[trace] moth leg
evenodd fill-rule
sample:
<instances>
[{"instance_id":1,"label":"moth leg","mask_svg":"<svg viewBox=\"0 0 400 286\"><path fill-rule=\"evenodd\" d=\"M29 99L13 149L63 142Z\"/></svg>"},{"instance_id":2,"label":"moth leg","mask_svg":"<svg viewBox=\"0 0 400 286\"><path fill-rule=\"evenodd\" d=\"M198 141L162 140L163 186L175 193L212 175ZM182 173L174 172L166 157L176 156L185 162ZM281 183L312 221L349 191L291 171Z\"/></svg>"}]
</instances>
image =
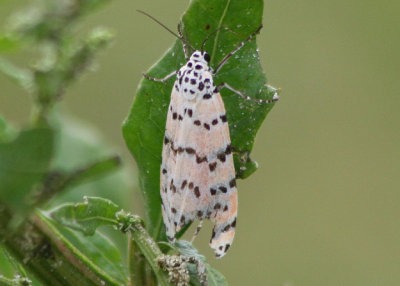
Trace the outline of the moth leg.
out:
<instances>
[{"instance_id":1,"label":"moth leg","mask_svg":"<svg viewBox=\"0 0 400 286\"><path fill-rule=\"evenodd\" d=\"M187 41L182 41L183 49L186 61L189 61L189 55L188 46L186 42ZM177 28L179 37L182 39L184 39L184 38L181 28L181 23L179 23Z\"/></svg>"},{"instance_id":2,"label":"moth leg","mask_svg":"<svg viewBox=\"0 0 400 286\"><path fill-rule=\"evenodd\" d=\"M232 56L238 51L248 42L257 34L258 34L261 29L263 26L264 25L260 25L256 30L256 31L251 34L248 38L240 43L237 47L224 57L221 61L217 66L214 71L214 75L218 73L219 71L231 56Z\"/></svg>"},{"instance_id":3,"label":"moth leg","mask_svg":"<svg viewBox=\"0 0 400 286\"><path fill-rule=\"evenodd\" d=\"M167 81L170 78L175 75L176 75L176 73L178 72L174 71L172 72L163 78L158 78L152 77L145 73L142 73L145 78L149 80L159 82L163 82L163 83Z\"/></svg>"},{"instance_id":4,"label":"moth leg","mask_svg":"<svg viewBox=\"0 0 400 286\"><path fill-rule=\"evenodd\" d=\"M246 100L252 101L258 103L267 104L275 102L279 100L279 97L277 93L275 92L272 99L268 99L266 100L262 99L258 99L252 98L246 95L240 91L235 89L226 83L221 83L216 87L216 91L219 92L222 88L226 88L233 92L239 96Z\"/></svg>"},{"instance_id":5,"label":"moth leg","mask_svg":"<svg viewBox=\"0 0 400 286\"><path fill-rule=\"evenodd\" d=\"M193 242L199 233L201 229L203 224L203 220L200 220L200 221L192 237L190 242L193 243Z\"/></svg>"}]
</instances>

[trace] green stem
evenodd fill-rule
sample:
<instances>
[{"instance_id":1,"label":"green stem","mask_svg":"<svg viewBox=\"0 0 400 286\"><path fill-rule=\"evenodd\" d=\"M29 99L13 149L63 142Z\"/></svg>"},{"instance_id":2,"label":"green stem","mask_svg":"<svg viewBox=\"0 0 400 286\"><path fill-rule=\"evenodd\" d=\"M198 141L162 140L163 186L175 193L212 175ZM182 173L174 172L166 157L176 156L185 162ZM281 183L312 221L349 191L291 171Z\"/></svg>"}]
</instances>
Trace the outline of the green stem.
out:
<instances>
[{"instance_id":1,"label":"green stem","mask_svg":"<svg viewBox=\"0 0 400 286\"><path fill-rule=\"evenodd\" d=\"M155 242L147 232L143 226L141 220L138 219L133 222L131 226L131 234L133 239L139 248L141 252L145 257L147 261L150 265L154 273L157 278L158 284L164 286L170 286L170 285L167 273L161 269L158 265L156 261L157 257L161 256L163 254Z\"/></svg>"},{"instance_id":2,"label":"green stem","mask_svg":"<svg viewBox=\"0 0 400 286\"><path fill-rule=\"evenodd\" d=\"M12 226L12 221L16 219L12 214L5 206L0 204L0 239L9 252L31 273L45 284L54 286L69 285L75 285L79 280L79 285L97 285L101 286L108 285L119 285L119 283L112 279L100 269L94 265L81 253L68 242L51 224L44 216L39 213L35 213L21 225L16 228Z\"/></svg>"},{"instance_id":3,"label":"green stem","mask_svg":"<svg viewBox=\"0 0 400 286\"><path fill-rule=\"evenodd\" d=\"M145 258L140 252L135 241L132 238L131 233L129 236L129 256L128 260L129 274L129 286L139 286L146 285L146 262Z\"/></svg>"}]
</instances>

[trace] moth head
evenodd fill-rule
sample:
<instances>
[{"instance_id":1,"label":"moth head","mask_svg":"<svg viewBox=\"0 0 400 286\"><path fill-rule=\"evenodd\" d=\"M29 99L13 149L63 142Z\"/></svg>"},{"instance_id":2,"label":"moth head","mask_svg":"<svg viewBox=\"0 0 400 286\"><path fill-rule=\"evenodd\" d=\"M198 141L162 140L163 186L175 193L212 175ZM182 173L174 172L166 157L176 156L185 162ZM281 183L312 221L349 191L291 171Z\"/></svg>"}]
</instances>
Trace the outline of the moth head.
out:
<instances>
[{"instance_id":1,"label":"moth head","mask_svg":"<svg viewBox=\"0 0 400 286\"><path fill-rule=\"evenodd\" d=\"M210 57L208 53L204 51L201 51L197 50L191 55L190 60L191 60L204 63L208 65L209 61L210 61Z\"/></svg>"}]
</instances>

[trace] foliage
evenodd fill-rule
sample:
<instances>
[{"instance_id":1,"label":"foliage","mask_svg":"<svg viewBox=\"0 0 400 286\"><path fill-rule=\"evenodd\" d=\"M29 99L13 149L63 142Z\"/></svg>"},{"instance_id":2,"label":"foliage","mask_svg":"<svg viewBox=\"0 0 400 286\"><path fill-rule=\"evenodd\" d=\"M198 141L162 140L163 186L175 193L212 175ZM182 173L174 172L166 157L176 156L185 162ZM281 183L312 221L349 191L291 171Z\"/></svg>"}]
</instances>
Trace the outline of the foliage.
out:
<instances>
[{"instance_id":1,"label":"foliage","mask_svg":"<svg viewBox=\"0 0 400 286\"><path fill-rule=\"evenodd\" d=\"M170 79L166 84L143 80L140 85L129 115L124 123L123 132L125 140L139 167L139 178L148 214L148 228L153 237L165 240L165 231L161 231L162 224L159 191L159 176L161 160L161 151L164 134L164 129L170 94L174 80ZM183 34L194 47L200 49L201 44L211 32L217 30L214 37L211 37L205 46L205 50L211 55L211 66L215 66L224 56L235 48L261 25L263 5L263 0L239 1L225 1L213 0L211 1L193 1L182 19ZM245 178L255 171L257 164L249 158L257 130L273 105L267 105L246 101L224 90L222 92L229 122L236 169L238 178ZM266 85L266 77L262 72L256 47L254 40L245 45L235 56L231 58L215 78L217 84L227 82L235 88L255 98L271 99L276 90ZM181 41L177 40L174 45L156 65L151 68L148 75L161 78L173 71L179 69L185 62Z\"/></svg>"},{"instance_id":2,"label":"foliage","mask_svg":"<svg viewBox=\"0 0 400 286\"><path fill-rule=\"evenodd\" d=\"M12 29L0 35L0 52L32 50L38 54L34 64L21 67L0 55L0 71L24 89L32 97L32 122L22 128L16 128L0 115L0 285L71 285L78 281L80 285L170 285L176 283L195 285L227 285L226 279L188 242L180 241L161 250L157 243L166 239L162 234L159 194L159 165L166 112L172 81L165 85L146 81L141 83L128 117L123 126L124 139L139 165L139 178L146 207L147 216L145 220L124 211L105 194L126 193L131 185L124 176L120 158L98 140L86 140L96 132L60 110L57 105L70 85L74 83L91 64L99 51L108 46L112 39L112 33L105 29L94 29L84 38L77 38L75 27L81 19L109 1L103 0L43 0L12 18ZM217 31L206 44L213 66L250 34L260 26L263 4L261 0L242 1L194 0L182 18L183 31L187 40L196 48L213 30ZM223 92L235 153L235 163L238 177L245 178L255 171L256 165L249 157L257 130L272 106L246 102L228 92ZM227 82L234 87L256 98L271 98L275 90L267 85L260 66L254 39L244 46L236 56L232 57L216 78L216 83ZM155 76L162 76L184 64L181 42L177 42L149 73ZM121 237L127 237L128 243L125 247L117 247L113 241L122 241ZM77 202L82 193L96 195L84 197L84 202ZM172 262L176 259L182 262L178 267ZM129 250L128 259L124 260L125 250ZM103 234L108 226L108 235ZM113 228L119 231L111 234Z\"/></svg>"}]
</instances>

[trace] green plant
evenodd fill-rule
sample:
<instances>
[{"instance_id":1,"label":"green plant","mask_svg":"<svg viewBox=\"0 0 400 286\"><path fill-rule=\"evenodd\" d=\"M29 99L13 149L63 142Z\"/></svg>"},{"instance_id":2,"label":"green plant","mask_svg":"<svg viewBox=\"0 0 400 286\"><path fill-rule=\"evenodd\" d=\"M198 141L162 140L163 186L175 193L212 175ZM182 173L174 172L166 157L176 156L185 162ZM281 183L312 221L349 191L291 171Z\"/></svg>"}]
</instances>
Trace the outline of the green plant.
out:
<instances>
[{"instance_id":1,"label":"green plant","mask_svg":"<svg viewBox=\"0 0 400 286\"><path fill-rule=\"evenodd\" d=\"M142 81L129 114L123 126L124 138L139 166L139 180L145 203L146 216L144 220L123 210L109 199L98 197L85 197L83 202L67 203L59 197L91 180L95 189L112 188L125 192L129 185L121 178L106 178L112 171L118 177L121 161L118 156L110 156L107 147L90 145L79 137L82 127L58 108L58 102L62 99L66 89L86 70L98 52L108 46L113 36L107 29L96 29L81 39L77 39L74 27L80 19L108 1L102 0L46 0L14 19L14 29L0 36L0 52L12 49L17 50L29 46L38 50L39 58L34 65L21 68L0 56L0 69L30 94L32 99L32 119L29 125L19 131L0 116L0 238L2 250L0 259L0 285L26 285L41 283L48 285L72 285L79 281L79 285L155 285L155 279L161 285L180 284L200 285L206 278L209 285L227 285L225 278L208 264L205 258L188 242L178 241L176 245L169 245L166 240L161 219L159 189L159 171L163 133L169 97L173 81L164 84ZM218 62L261 24L263 0L241 1L193 0L182 19L185 37L197 48L210 32L225 26L236 33L221 29L207 42L206 49L211 54L211 66ZM228 92L223 92L235 154L236 177L245 178L255 171L256 163L249 158L257 131L272 106L246 102ZM266 79L260 67L255 41L250 41L224 68L215 81L228 81L236 88L260 98L271 98L276 90L266 84ZM149 73L155 76L162 76L184 64L181 42L177 40L175 44ZM128 260L124 261L120 251L109 238L119 236L115 233L106 235L96 229L102 226L112 226L128 238Z\"/></svg>"}]
</instances>

